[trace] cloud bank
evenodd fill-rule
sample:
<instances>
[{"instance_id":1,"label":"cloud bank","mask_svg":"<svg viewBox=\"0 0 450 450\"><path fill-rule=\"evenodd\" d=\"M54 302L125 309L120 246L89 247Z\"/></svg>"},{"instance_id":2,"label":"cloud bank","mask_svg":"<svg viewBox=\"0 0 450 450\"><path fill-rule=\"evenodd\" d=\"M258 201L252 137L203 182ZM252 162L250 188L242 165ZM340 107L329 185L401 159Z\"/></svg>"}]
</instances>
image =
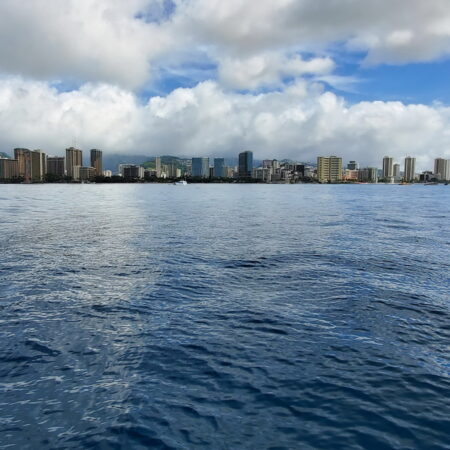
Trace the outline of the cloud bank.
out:
<instances>
[{"instance_id":1,"label":"cloud bank","mask_svg":"<svg viewBox=\"0 0 450 450\"><path fill-rule=\"evenodd\" d=\"M423 168L430 167L433 158L439 156L450 157L450 108L442 106L406 105L399 102L364 102L349 106L342 98L324 90L321 85L299 81L282 91L275 91L257 94L230 93L214 81L203 82L192 88L179 88L163 97L153 97L143 105L136 95L127 90L107 84L87 84L75 91L60 93L46 83L13 79L0 85L0 135L6 150L15 146L40 147L51 153L60 154L76 137L81 148L102 148L111 153L174 154L182 156L234 156L243 149L253 149L257 158L285 157L303 161L314 161L318 154L336 154L378 167L383 156L388 153L399 160L408 154L418 155L418 165Z\"/></svg>"}]
</instances>

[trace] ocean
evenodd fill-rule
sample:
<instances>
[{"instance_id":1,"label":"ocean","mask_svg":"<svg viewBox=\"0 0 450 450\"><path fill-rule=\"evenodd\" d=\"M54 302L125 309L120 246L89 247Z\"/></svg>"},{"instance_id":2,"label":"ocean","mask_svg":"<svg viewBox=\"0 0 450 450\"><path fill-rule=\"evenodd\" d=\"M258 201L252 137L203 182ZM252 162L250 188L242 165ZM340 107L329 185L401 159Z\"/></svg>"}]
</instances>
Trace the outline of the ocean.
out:
<instances>
[{"instance_id":1,"label":"ocean","mask_svg":"<svg viewBox=\"0 0 450 450\"><path fill-rule=\"evenodd\" d=\"M64 449L81 448L116 449L450 449L450 186L336 185L198 185L178 186L153 184L86 185L0 185L0 449Z\"/></svg>"}]
</instances>

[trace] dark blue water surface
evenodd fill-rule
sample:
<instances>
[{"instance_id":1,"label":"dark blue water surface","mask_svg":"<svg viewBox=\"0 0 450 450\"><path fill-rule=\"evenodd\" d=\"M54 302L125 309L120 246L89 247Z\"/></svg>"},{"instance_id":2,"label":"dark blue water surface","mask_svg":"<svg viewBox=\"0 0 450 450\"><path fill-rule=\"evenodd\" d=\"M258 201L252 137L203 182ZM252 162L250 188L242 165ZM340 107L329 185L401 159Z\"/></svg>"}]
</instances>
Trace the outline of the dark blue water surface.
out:
<instances>
[{"instance_id":1,"label":"dark blue water surface","mask_svg":"<svg viewBox=\"0 0 450 450\"><path fill-rule=\"evenodd\" d=\"M0 449L41 449L90 448L109 449L170 448L259 449L369 449L450 448L450 186L191 185L187 186L157 185L0 185Z\"/></svg>"}]
</instances>

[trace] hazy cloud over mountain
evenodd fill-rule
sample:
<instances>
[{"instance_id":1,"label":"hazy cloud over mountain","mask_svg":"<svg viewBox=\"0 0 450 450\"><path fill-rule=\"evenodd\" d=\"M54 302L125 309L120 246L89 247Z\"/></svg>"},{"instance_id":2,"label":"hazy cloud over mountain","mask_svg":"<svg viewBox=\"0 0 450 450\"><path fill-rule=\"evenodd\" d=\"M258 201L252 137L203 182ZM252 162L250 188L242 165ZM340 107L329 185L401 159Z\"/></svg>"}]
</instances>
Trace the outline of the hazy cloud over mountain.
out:
<instances>
[{"instance_id":1,"label":"hazy cloud over mountain","mask_svg":"<svg viewBox=\"0 0 450 450\"><path fill-rule=\"evenodd\" d=\"M353 101L334 89L352 90L348 87L361 81L357 88L364 91L364 81L346 69L350 59L357 68L384 64L407 65L413 63L432 64L446 59L450 51L450 8L447 0L348 0L338 2L334 0L261 0L257 2L238 0L2 0L0 7L0 151L8 151L15 146L41 147L59 153L77 137L80 145L102 147L107 151L151 154L168 153L182 155L233 155L243 148L253 149L258 157L288 157L309 161L319 154L334 153L369 164L377 164L386 152L399 157L414 153L425 168L435 156L450 156L449 108L441 103L420 104L412 97L408 104L397 101Z\"/></svg>"}]
</instances>

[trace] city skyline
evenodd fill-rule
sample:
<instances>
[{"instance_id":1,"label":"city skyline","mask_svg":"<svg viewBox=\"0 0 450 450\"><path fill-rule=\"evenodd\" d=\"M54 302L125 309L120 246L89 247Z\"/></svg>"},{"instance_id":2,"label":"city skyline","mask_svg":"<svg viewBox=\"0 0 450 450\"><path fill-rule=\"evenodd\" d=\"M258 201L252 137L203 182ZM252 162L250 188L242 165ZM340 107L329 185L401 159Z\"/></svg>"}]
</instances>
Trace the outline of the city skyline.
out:
<instances>
[{"instance_id":1,"label":"city skyline","mask_svg":"<svg viewBox=\"0 0 450 450\"><path fill-rule=\"evenodd\" d=\"M390 170L394 176L395 166L400 164L402 172L404 171L404 160L411 157L415 159L415 173L430 171L433 173L439 173L440 171L445 174L450 173L450 166L445 165L447 161L450 161L450 157L446 158L444 153L439 155L431 161L429 165L423 166L417 165L417 161L420 160L420 156L408 154L398 157L388 156L385 155L373 164L368 164L361 160L348 160L342 156L342 153L338 153L339 157L343 159L344 164L349 170L354 164L357 169L364 167L375 167L385 175L385 159L389 158ZM237 168L239 164L239 154L247 151L245 150L239 151L234 149L233 152L224 156L223 154L217 155L212 152L208 153L204 156L193 156L191 155L179 156L174 152L170 154L147 155L143 158L135 153L128 154L116 153L108 151L105 156L129 160L130 156L147 161L155 160L156 164L161 164L160 157L174 158L182 160L200 159L207 160L212 169L214 166L214 160L225 160L234 161ZM101 152L103 151L93 148L89 150L84 150L80 148L70 147L54 152L49 152L40 148L33 149L33 145L32 148L18 147L0 150L0 158L9 158L14 159L16 150L26 150L34 152L40 151L44 151L48 158L63 158L67 159L67 151L71 149L88 152L90 156L86 156L86 161L90 161L90 164L93 168L95 165L92 152ZM270 160L275 159L280 161L293 162L299 162L312 165L316 165L318 156L327 154L324 152L317 152L310 160L303 158L301 154L293 157L269 155ZM268 157L262 157L256 150L249 150L252 154L257 155L256 161L262 162ZM136 164L141 165L142 163L133 161L131 162L122 162L121 164ZM96 173L103 171L99 168ZM100 165L105 164L100 161ZM436 162L439 159L440 163Z\"/></svg>"},{"instance_id":2,"label":"city skyline","mask_svg":"<svg viewBox=\"0 0 450 450\"><path fill-rule=\"evenodd\" d=\"M103 148L112 153L123 154L229 157L241 149L252 149L262 159L273 157L314 161L317 155L340 155L346 160L358 160L362 165L373 166L387 153L398 160L412 154L416 156L417 170L430 168L435 158L450 158L450 97L446 75L450 66L449 37L450 10L445 0L399 0L393 5L386 0L336 2L324 0L318 9L313 0L280 2L264 1L255 9L250 1L186 0L135 0L131 2L117 2L84 0L47 3L42 9L42 0L30 0L26 5L8 0L0 3L0 111L0 149L36 145L59 157L64 142L83 148ZM33 59L25 52L31 45L33 49ZM26 29L28 33L16 33L16 29Z\"/></svg>"},{"instance_id":3,"label":"city skyline","mask_svg":"<svg viewBox=\"0 0 450 450\"><path fill-rule=\"evenodd\" d=\"M69 146L64 157L50 156L40 149L14 148L14 158L10 158L4 153L0 154L0 182L18 182L31 183L54 182L83 182L87 181L106 182L125 180L140 180L151 181L189 178L194 181L219 179L231 181L277 183L300 183L307 182L330 183L408 183L420 182L435 184L442 182L447 184L450 179L450 159L438 158L434 160L433 170L427 170L420 173L416 171L416 157L408 156L403 159L403 173L400 169L400 163L390 156L384 156L381 162L381 168L361 165L355 160L348 161L345 168L342 156L317 156L317 165L287 159L281 160L273 159L255 160L252 150L239 152L236 165L226 165L225 158L196 157L181 159L171 156L156 156L143 164L129 163L119 163L117 172L107 169L103 170L103 151L98 149L90 149L90 165L83 165L83 150Z\"/></svg>"}]
</instances>

